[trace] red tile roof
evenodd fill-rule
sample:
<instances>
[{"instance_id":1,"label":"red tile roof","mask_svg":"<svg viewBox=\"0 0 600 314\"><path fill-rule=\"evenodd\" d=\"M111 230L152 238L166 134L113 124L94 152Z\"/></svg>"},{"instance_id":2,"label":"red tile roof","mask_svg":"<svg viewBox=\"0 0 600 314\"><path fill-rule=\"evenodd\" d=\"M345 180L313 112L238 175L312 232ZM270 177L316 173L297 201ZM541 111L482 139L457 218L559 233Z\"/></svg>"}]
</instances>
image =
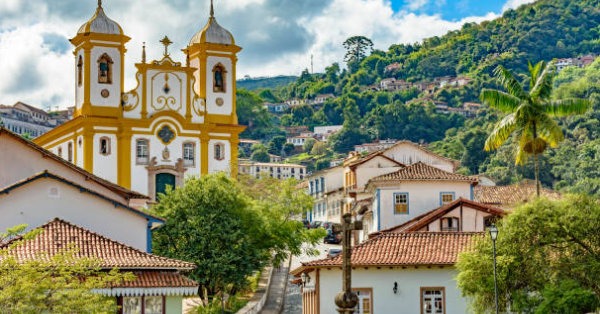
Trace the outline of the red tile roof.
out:
<instances>
[{"instance_id":1,"label":"red tile roof","mask_svg":"<svg viewBox=\"0 0 600 314\"><path fill-rule=\"evenodd\" d=\"M369 234L369 237L374 237L386 232L404 232L417 231L449 212L461 206L463 206L471 208L498 216L503 216L507 214L504 210L485 204L479 203L465 199L461 198L440 207L432 210L416 217L400 225L385 229Z\"/></svg>"},{"instance_id":2,"label":"red tile roof","mask_svg":"<svg viewBox=\"0 0 600 314\"><path fill-rule=\"evenodd\" d=\"M6 134L15 139L35 150L41 152L43 156L52 159L81 174L87 178L128 199L151 199L147 196L125 188L101 178L69 162L61 158L54 154L31 141L27 140L20 136L3 127L0 127L0 136Z\"/></svg>"},{"instance_id":3,"label":"red tile roof","mask_svg":"<svg viewBox=\"0 0 600 314\"><path fill-rule=\"evenodd\" d=\"M383 154L383 151L378 151L369 154L361 158L346 165L346 166L351 167L355 167L359 165L363 164L377 157L380 157L390 161L401 167L405 167L407 166Z\"/></svg>"},{"instance_id":4,"label":"red tile roof","mask_svg":"<svg viewBox=\"0 0 600 314\"><path fill-rule=\"evenodd\" d=\"M198 283L174 271L134 271L133 274L137 277L132 281L125 281L114 287L131 288L146 288L169 287L197 287Z\"/></svg>"},{"instance_id":5,"label":"red tile roof","mask_svg":"<svg viewBox=\"0 0 600 314\"><path fill-rule=\"evenodd\" d=\"M451 173L429 165L423 162L418 162L416 163L392 173L385 174L371 179L371 181L421 181L438 180L461 181L477 183L477 179L456 173Z\"/></svg>"},{"instance_id":6,"label":"red tile roof","mask_svg":"<svg viewBox=\"0 0 600 314\"><path fill-rule=\"evenodd\" d=\"M480 203L502 205L514 205L520 203L526 202L536 197L536 185L509 185L507 186L478 186L474 188L474 200ZM542 188L541 191L541 195L554 200L561 198L562 195L558 192L550 189Z\"/></svg>"},{"instance_id":7,"label":"red tile roof","mask_svg":"<svg viewBox=\"0 0 600 314\"><path fill-rule=\"evenodd\" d=\"M355 266L409 266L432 265L452 265L456 263L459 253L466 250L476 237L483 236L484 232L405 232L401 233L385 233L378 237L365 241L352 249L351 264ZM294 270L292 274L297 274L308 268L342 266L342 255L304 263L299 269Z\"/></svg>"},{"instance_id":8,"label":"red tile roof","mask_svg":"<svg viewBox=\"0 0 600 314\"><path fill-rule=\"evenodd\" d=\"M192 269L196 266L191 263L153 255L139 250L127 245L113 240L63 220L57 218L35 229L43 231L31 239L11 249L11 254L21 261L32 259L47 259L68 248L72 244L79 250L75 255L82 258L92 258L100 260L100 267L105 268L136 269ZM22 240L22 236L0 245L0 248L5 248L15 241Z\"/></svg>"}]
</instances>

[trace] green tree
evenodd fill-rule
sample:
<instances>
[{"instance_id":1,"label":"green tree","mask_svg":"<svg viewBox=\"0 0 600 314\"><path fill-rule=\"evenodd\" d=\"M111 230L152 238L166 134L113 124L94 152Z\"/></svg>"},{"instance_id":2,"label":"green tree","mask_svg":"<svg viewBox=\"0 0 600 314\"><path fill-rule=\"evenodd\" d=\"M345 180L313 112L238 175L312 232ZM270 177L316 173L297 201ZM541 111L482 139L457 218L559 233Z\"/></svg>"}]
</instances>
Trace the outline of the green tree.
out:
<instances>
[{"instance_id":1,"label":"green tree","mask_svg":"<svg viewBox=\"0 0 600 314\"><path fill-rule=\"evenodd\" d=\"M273 154L280 155L283 148L283 146L286 142L286 137L284 136L274 136L269 143L268 149L268 153Z\"/></svg>"},{"instance_id":2,"label":"green tree","mask_svg":"<svg viewBox=\"0 0 600 314\"><path fill-rule=\"evenodd\" d=\"M313 138L310 138L306 139L303 145L303 149L305 153L306 152L310 153L313 147L317 141Z\"/></svg>"},{"instance_id":3,"label":"green tree","mask_svg":"<svg viewBox=\"0 0 600 314\"><path fill-rule=\"evenodd\" d=\"M343 59L347 62L349 70L350 68L353 73L356 71L358 65L367 55L371 53L373 47L373 43L369 38L362 36L354 36L347 39L343 44L343 45L346 50L345 58Z\"/></svg>"},{"instance_id":4,"label":"green tree","mask_svg":"<svg viewBox=\"0 0 600 314\"><path fill-rule=\"evenodd\" d=\"M252 161L261 162L270 162L270 157L268 152L266 151L268 150L257 150L252 153L251 158Z\"/></svg>"},{"instance_id":5,"label":"green tree","mask_svg":"<svg viewBox=\"0 0 600 314\"><path fill-rule=\"evenodd\" d=\"M40 232L34 231L26 234L20 239L11 242L0 249L0 313L17 314L49 313L64 314L78 313L101 314L115 313L118 309L114 299L94 292L92 290L120 284L125 280L133 280L134 276L130 273L121 273L117 270L103 271L100 267L100 261L86 258L79 257L76 249L71 246L67 246L61 251L48 258L33 259L22 261L16 259L11 253L26 242L34 239ZM0 233L0 243L9 238L13 238L23 232L26 224L9 229L6 233Z\"/></svg>"},{"instance_id":6,"label":"green tree","mask_svg":"<svg viewBox=\"0 0 600 314\"><path fill-rule=\"evenodd\" d=\"M600 225L600 206L596 199L583 196L569 196L559 201L552 201L542 198L518 207L511 213L498 222L499 234L496 243L497 252L498 286L500 311L503 312L510 308L511 312L522 313L585 313L594 312L600 305ZM470 300L475 313L492 313L494 309L494 278L492 252L492 242L487 234L476 241L471 250L461 254L457 264L458 274L457 283L463 294Z\"/></svg>"},{"instance_id":7,"label":"green tree","mask_svg":"<svg viewBox=\"0 0 600 314\"><path fill-rule=\"evenodd\" d=\"M157 254L194 263L198 267L190 272L190 277L200 284L198 295L212 303L218 295L235 294L235 290L244 285L248 276L262 267L269 259L269 252L262 247L254 235L262 232L262 218L254 212L249 201L242 192L238 184L222 173L187 179L185 185L174 190L168 189L167 192L153 208L154 212L166 218L166 224L153 233L153 248Z\"/></svg>"},{"instance_id":8,"label":"green tree","mask_svg":"<svg viewBox=\"0 0 600 314\"><path fill-rule=\"evenodd\" d=\"M260 231L255 234L258 238L258 242L271 253L270 263L278 265L290 255L298 256L302 253L303 245L307 243L306 252L310 255L317 253L313 248L315 244L320 243L325 235L324 230L307 230L297 218L312 208L313 200L311 196L307 194L306 189L296 189L297 180L291 179L281 180L267 176L260 178L249 176L239 176L241 189L250 199L256 215L262 218L263 224Z\"/></svg>"},{"instance_id":9,"label":"green tree","mask_svg":"<svg viewBox=\"0 0 600 314\"><path fill-rule=\"evenodd\" d=\"M284 143L283 149L284 153L289 156L294 150L295 148L293 144L291 143L286 143L285 145Z\"/></svg>"},{"instance_id":10,"label":"green tree","mask_svg":"<svg viewBox=\"0 0 600 314\"><path fill-rule=\"evenodd\" d=\"M564 116L585 113L590 107L589 101L576 98L557 100L551 98L553 86L552 82L554 75L554 65L542 61L533 66L529 62L529 72L530 76L529 91L526 91L516 78L503 66L498 66L494 72L498 82L507 92L490 89L483 89L480 98L491 107L507 114L496 126L485 142L485 151L496 150L509 139L513 133L518 137L518 143L516 159L516 164L522 164L526 161L527 157L532 155L534 160L535 176L538 197L540 193L538 156L546 150L547 146L556 147L565 138L559 125L551 117L556 116Z\"/></svg>"},{"instance_id":11,"label":"green tree","mask_svg":"<svg viewBox=\"0 0 600 314\"><path fill-rule=\"evenodd\" d=\"M328 147L326 143L324 142L315 142L310 152L311 155L322 155L327 153Z\"/></svg>"}]
</instances>

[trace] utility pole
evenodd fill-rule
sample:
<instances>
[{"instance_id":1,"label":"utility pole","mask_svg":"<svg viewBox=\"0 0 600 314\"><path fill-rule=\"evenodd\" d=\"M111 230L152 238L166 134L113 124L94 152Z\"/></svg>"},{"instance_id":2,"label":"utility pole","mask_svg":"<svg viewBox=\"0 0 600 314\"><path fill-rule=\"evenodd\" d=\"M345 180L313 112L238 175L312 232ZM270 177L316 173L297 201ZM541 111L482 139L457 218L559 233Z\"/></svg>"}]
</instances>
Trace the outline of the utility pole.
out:
<instances>
[{"instance_id":1,"label":"utility pole","mask_svg":"<svg viewBox=\"0 0 600 314\"><path fill-rule=\"evenodd\" d=\"M341 230L343 234L342 243L343 247L342 254L342 258L343 262L342 267L343 290L335 296L335 303L338 307L337 311L341 314L352 314L355 312L355 308L358 303L358 296L352 292L351 275L351 235L353 230L362 230L362 221L356 221L352 222L352 213L347 213L342 216L342 223ZM334 227L334 232L340 230L335 225Z\"/></svg>"}]
</instances>

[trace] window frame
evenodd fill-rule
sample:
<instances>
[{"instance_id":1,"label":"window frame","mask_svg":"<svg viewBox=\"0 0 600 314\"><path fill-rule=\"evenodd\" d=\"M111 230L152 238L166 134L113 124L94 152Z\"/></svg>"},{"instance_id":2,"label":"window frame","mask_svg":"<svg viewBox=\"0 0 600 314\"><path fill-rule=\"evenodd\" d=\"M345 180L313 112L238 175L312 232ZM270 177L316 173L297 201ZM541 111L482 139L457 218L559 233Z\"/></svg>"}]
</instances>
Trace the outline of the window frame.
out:
<instances>
[{"instance_id":1,"label":"window frame","mask_svg":"<svg viewBox=\"0 0 600 314\"><path fill-rule=\"evenodd\" d=\"M112 79L113 69L112 67L114 62L108 53L104 52L97 60L97 67L98 74L97 72L98 78L98 84L104 84L111 85L113 81ZM107 77L106 82L101 82L100 77L101 79L101 73L100 66L102 58L106 60L108 69L107 70Z\"/></svg>"},{"instance_id":2,"label":"window frame","mask_svg":"<svg viewBox=\"0 0 600 314\"><path fill-rule=\"evenodd\" d=\"M100 137L98 142L99 144L99 151L100 155L105 156L109 156L111 153L111 141L110 137L106 136L101 136L103 137ZM107 152L105 153L102 152L102 141L105 140L107 144Z\"/></svg>"},{"instance_id":3,"label":"window frame","mask_svg":"<svg viewBox=\"0 0 600 314\"><path fill-rule=\"evenodd\" d=\"M393 211L394 215L408 215L410 214L409 205L409 193L407 192L396 192L394 193L393 194ZM396 209L396 205L402 203L397 203L396 201L396 197L402 195L406 196L406 212L404 213L397 213Z\"/></svg>"},{"instance_id":4,"label":"window frame","mask_svg":"<svg viewBox=\"0 0 600 314\"><path fill-rule=\"evenodd\" d=\"M139 298L141 299L141 303L140 308L141 309L140 313L145 313L145 301L146 297L161 297L162 299L162 314L166 314L166 296L162 295L154 296L149 296L144 295L140 296L121 296L117 297L117 305L119 306L118 313L119 314L125 314L123 310L124 297L125 298Z\"/></svg>"},{"instance_id":5,"label":"window frame","mask_svg":"<svg viewBox=\"0 0 600 314\"><path fill-rule=\"evenodd\" d=\"M439 198L440 200L440 206L443 206L450 203L455 201L456 199L456 194L455 192L451 192L444 191L440 192ZM452 201L445 203L443 201L443 196L445 196L446 195L452 195Z\"/></svg>"},{"instance_id":6,"label":"window frame","mask_svg":"<svg viewBox=\"0 0 600 314\"><path fill-rule=\"evenodd\" d=\"M135 146L136 150L135 153L136 165L148 165L150 160L150 140L146 138L137 138L135 142ZM145 162L141 162L139 161L138 148L140 142L142 142L142 141L146 142L147 155L147 159Z\"/></svg>"},{"instance_id":7,"label":"window frame","mask_svg":"<svg viewBox=\"0 0 600 314\"><path fill-rule=\"evenodd\" d=\"M185 167L192 168L196 167L196 143L192 141L186 141L182 143L182 158L184 166ZM192 156L192 163L190 164L186 164L186 145L190 145L192 146L191 150Z\"/></svg>"},{"instance_id":8,"label":"window frame","mask_svg":"<svg viewBox=\"0 0 600 314\"><path fill-rule=\"evenodd\" d=\"M212 73L213 93L227 93L227 83L226 85L227 73L226 68L223 64L219 62L213 66ZM222 90L217 90L216 82L215 78L215 74L217 70L218 68L221 72L223 82Z\"/></svg>"},{"instance_id":9,"label":"window frame","mask_svg":"<svg viewBox=\"0 0 600 314\"><path fill-rule=\"evenodd\" d=\"M68 159L67 160L72 163L73 161L73 154L74 156L73 147L73 142L69 141L67 145L67 155Z\"/></svg>"},{"instance_id":10,"label":"window frame","mask_svg":"<svg viewBox=\"0 0 600 314\"><path fill-rule=\"evenodd\" d=\"M369 293L369 302L370 310L369 314L373 314L374 312L374 292L372 287L368 288L364 288L360 287L362 288L352 288L351 291L357 293L355 292L359 292L357 295L359 298L359 302L364 299L361 299L359 295L361 293L360 292L367 292ZM358 305L357 308L355 312L358 313ZM361 309L364 309L364 307L361 307Z\"/></svg>"},{"instance_id":11,"label":"window frame","mask_svg":"<svg viewBox=\"0 0 600 314\"><path fill-rule=\"evenodd\" d=\"M438 290L442 292L442 303L443 307L442 310L442 314L446 314L446 302L445 291L445 287L420 287L420 313L422 314L426 314L423 307L424 303L424 292L428 290L432 290L433 291Z\"/></svg>"},{"instance_id":12,"label":"window frame","mask_svg":"<svg viewBox=\"0 0 600 314\"><path fill-rule=\"evenodd\" d=\"M452 216L449 216L445 217L441 217L440 220L440 231L445 232L457 232L461 230L460 225L461 223L459 218L457 217ZM449 221L447 220L452 221L453 226L452 228L457 230L444 230L444 221ZM456 221L456 226L454 226L454 221Z\"/></svg>"},{"instance_id":13,"label":"window frame","mask_svg":"<svg viewBox=\"0 0 600 314\"><path fill-rule=\"evenodd\" d=\"M217 160L221 161L225 159L224 149L225 147L223 143L219 142L218 142L213 145L213 156L215 160ZM217 147L219 147L219 153L220 157L221 158L217 157Z\"/></svg>"}]
</instances>

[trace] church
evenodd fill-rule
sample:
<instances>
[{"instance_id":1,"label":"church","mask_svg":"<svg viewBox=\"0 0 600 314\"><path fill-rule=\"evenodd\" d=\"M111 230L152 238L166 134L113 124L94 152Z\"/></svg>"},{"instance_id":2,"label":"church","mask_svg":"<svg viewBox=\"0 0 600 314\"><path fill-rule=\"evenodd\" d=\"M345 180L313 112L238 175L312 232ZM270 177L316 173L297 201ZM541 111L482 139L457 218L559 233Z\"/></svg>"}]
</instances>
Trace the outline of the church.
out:
<instances>
[{"instance_id":1,"label":"church","mask_svg":"<svg viewBox=\"0 0 600 314\"><path fill-rule=\"evenodd\" d=\"M133 90L124 91L124 81L126 44L130 39L119 25L105 14L101 0L98 5L94 16L79 28L75 37L70 40L74 47L75 103L73 119L35 139L37 144L66 160L102 178L156 199L156 195L165 191L167 185L180 186L186 177L222 171L226 171L233 177L237 176L237 153L239 134L246 128L238 124L236 112L236 68L237 54L240 50L231 33L217 23L212 3L207 25L192 37L187 48L183 49L184 65L172 58L168 48L172 43L166 35L160 42L165 46L162 60L146 62L145 47L140 62L135 64L137 85Z\"/></svg>"}]
</instances>

